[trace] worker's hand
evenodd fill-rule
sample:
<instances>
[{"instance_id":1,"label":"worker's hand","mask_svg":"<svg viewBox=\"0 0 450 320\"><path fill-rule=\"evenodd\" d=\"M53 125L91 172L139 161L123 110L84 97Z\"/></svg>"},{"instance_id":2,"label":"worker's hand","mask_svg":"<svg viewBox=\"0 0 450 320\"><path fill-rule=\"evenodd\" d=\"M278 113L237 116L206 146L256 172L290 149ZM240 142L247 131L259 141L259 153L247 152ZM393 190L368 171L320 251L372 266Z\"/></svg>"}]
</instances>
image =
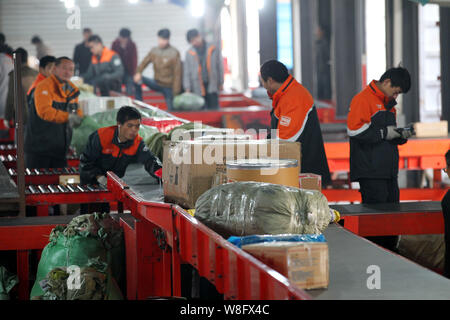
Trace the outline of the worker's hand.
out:
<instances>
[{"instance_id":1,"label":"worker's hand","mask_svg":"<svg viewBox=\"0 0 450 320\"><path fill-rule=\"evenodd\" d=\"M401 137L404 139L409 139L413 134L413 132L409 130L402 130L401 133Z\"/></svg>"},{"instance_id":2,"label":"worker's hand","mask_svg":"<svg viewBox=\"0 0 450 320\"><path fill-rule=\"evenodd\" d=\"M100 176L98 176L97 179L98 184L105 187L107 186L107 180L106 176L102 175Z\"/></svg>"},{"instance_id":3,"label":"worker's hand","mask_svg":"<svg viewBox=\"0 0 450 320\"><path fill-rule=\"evenodd\" d=\"M142 79L142 77L141 73L136 73L133 78L134 82L136 83L140 83Z\"/></svg>"},{"instance_id":4,"label":"worker's hand","mask_svg":"<svg viewBox=\"0 0 450 320\"><path fill-rule=\"evenodd\" d=\"M402 137L401 134L396 131L396 126L395 126L391 125L393 126L388 126L384 132L385 136L384 137L385 140L391 140Z\"/></svg>"},{"instance_id":5,"label":"worker's hand","mask_svg":"<svg viewBox=\"0 0 450 320\"><path fill-rule=\"evenodd\" d=\"M72 128L76 128L80 126L82 122L82 119L78 114L74 113L70 113L69 116L68 123L69 121L69 126Z\"/></svg>"}]
</instances>

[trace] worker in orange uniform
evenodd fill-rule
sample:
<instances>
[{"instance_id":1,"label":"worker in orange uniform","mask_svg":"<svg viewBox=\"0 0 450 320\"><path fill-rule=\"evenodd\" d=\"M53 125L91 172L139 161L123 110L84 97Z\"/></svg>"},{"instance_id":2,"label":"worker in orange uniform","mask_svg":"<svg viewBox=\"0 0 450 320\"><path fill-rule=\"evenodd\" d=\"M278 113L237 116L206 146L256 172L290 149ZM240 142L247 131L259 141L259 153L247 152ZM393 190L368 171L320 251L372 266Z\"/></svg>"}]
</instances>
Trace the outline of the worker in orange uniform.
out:
<instances>
[{"instance_id":1,"label":"worker in orange uniform","mask_svg":"<svg viewBox=\"0 0 450 320\"><path fill-rule=\"evenodd\" d=\"M31 100L29 118L27 122L27 126L25 138L25 159L27 168L62 168L67 166L67 153L70 145L72 134L72 128L80 125L83 114L78 105L79 90L70 80L74 73L74 63L69 57L61 57L55 60L54 74L39 83L34 92L34 99Z\"/></svg>"},{"instance_id":2,"label":"worker in orange uniform","mask_svg":"<svg viewBox=\"0 0 450 320\"><path fill-rule=\"evenodd\" d=\"M399 159L398 146L404 144L413 133L409 130L404 130L400 133L396 121L396 99L398 95L409 91L411 82L409 72L403 68L391 68L383 74L379 81L374 80L361 92L355 96L351 102L347 122L347 131L350 138L350 175L351 181L358 181L360 185L360 190L362 197L362 203L386 203L399 202L399 191L397 179L398 175L398 163Z\"/></svg>"},{"instance_id":3,"label":"worker in orange uniform","mask_svg":"<svg viewBox=\"0 0 450 320\"><path fill-rule=\"evenodd\" d=\"M80 158L80 180L81 184L98 184L106 186L106 173L110 171L114 172L119 178L123 177L129 164L138 162L143 164L146 171L153 177L160 181L162 174L162 165L159 159L148 149L143 140L138 134L141 122L141 114L136 108L129 106L122 106L117 113L117 125L108 127L101 128L91 134L85 149ZM104 203L99 210L103 212L109 212L109 205ZM81 214L88 213L88 205L81 205Z\"/></svg>"},{"instance_id":4,"label":"worker in orange uniform","mask_svg":"<svg viewBox=\"0 0 450 320\"><path fill-rule=\"evenodd\" d=\"M53 56L45 56L39 60L39 73L30 87L27 92L27 97L29 101L30 98L34 99L34 96L32 94L39 83L52 75L55 65L56 58Z\"/></svg>"},{"instance_id":5,"label":"worker in orange uniform","mask_svg":"<svg viewBox=\"0 0 450 320\"><path fill-rule=\"evenodd\" d=\"M85 73L81 75L81 76L86 83L90 84L99 89L102 96L109 96L111 91L121 92L121 85L125 70L120 57L116 52L104 46L101 38L97 35L92 35L88 40L88 46L92 53L92 60L90 65Z\"/></svg>"},{"instance_id":6,"label":"worker in orange uniform","mask_svg":"<svg viewBox=\"0 0 450 320\"><path fill-rule=\"evenodd\" d=\"M351 102L347 122L347 131L350 138L350 180L359 182L362 199L362 203L366 204L381 203L399 203L398 170L399 157L398 146L404 144L413 133L409 130L401 130L397 127L395 106L398 95L409 91L411 81L409 71L401 67L388 69L381 77L379 81L374 80L362 91L355 96ZM392 251L396 251L398 236L387 236L385 237L368 237L368 239Z\"/></svg>"},{"instance_id":7,"label":"worker in orange uniform","mask_svg":"<svg viewBox=\"0 0 450 320\"><path fill-rule=\"evenodd\" d=\"M444 276L450 279L450 190L448 190L441 203L444 220L445 245L445 250L444 271ZM446 169L444 169L450 179L450 148L445 155L446 161Z\"/></svg>"},{"instance_id":8,"label":"worker in orange uniform","mask_svg":"<svg viewBox=\"0 0 450 320\"><path fill-rule=\"evenodd\" d=\"M312 173L321 175L323 186L331 182L330 174L325 152L323 140L316 108L312 97L306 88L305 88L290 75L285 65L278 61L274 60L269 60L262 65L260 71L262 83L272 101L273 108L271 112L271 130L277 129L277 138L284 140L300 142L302 159L301 168L302 173Z\"/></svg>"}]
</instances>

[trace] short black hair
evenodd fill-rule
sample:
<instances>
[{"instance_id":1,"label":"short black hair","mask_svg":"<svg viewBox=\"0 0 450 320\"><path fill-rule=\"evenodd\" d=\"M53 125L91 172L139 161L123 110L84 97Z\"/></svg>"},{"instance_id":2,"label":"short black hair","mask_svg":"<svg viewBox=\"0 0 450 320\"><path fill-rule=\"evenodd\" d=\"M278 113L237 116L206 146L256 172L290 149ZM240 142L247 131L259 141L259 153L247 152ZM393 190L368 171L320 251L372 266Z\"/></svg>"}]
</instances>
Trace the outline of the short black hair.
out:
<instances>
[{"instance_id":1,"label":"short black hair","mask_svg":"<svg viewBox=\"0 0 450 320\"><path fill-rule=\"evenodd\" d=\"M31 42L33 44L42 43L42 41L40 37L36 35L32 37Z\"/></svg>"},{"instance_id":2,"label":"short black hair","mask_svg":"<svg viewBox=\"0 0 450 320\"><path fill-rule=\"evenodd\" d=\"M279 83L284 83L289 76L288 70L284 64L276 60L270 60L266 62L261 66L260 70L261 76L264 81L267 81L270 76L274 81L275 81Z\"/></svg>"},{"instance_id":3,"label":"short black hair","mask_svg":"<svg viewBox=\"0 0 450 320\"><path fill-rule=\"evenodd\" d=\"M55 66L59 66L62 62L64 60L68 60L72 62L73 62L73 60L66 56L64 56L57 58L55 61Z\"/></svg>"},{"instance_id":4,"label":"short black hair","mask_svg":"<svg viewBox=\"0 0 450 320\"><path fill-rule=\"evenodd\" d=\"M94 42L103 44L102 39L101 40L100 36L96 35L92 35L88 38L88 42Z\"/></svg>"},{"instance_id":5,"label":"short black hair","mask_svg":"<svg viewBox=\"0 0 450 320\"><path fill-rule=\"evenodd\" d=\"M383 82L387 79L391 79L391 86L394 87L400 87L402 91L402 93L406 93L410 90L411 84L411 78L409 73L407 69L401 67L397 67L395 68L391 68L386 71L381 77L379 81L379 82Z\"/></svg>"},{"instance_id":6,"label":"short black hair","mask_svg":"<svg viewBox=\"0 0 450 320\"><path fill-rule=\"evenodd\" d=\"M21 62L25 64L27 63L28 59L28 53L24 48L20 47L18 48L13 52L16 53L20 53L21 57Z\"/></svg>"},{"instance_id":7,"label":"short black hair","mask_svg":"<svg viewBox=\"0 0 450 320\"><path fill-rule=\"evenodd\" d=\"M196 38L195 37L199 36L199 31L196 29L190 29L189 31L188 29L187 35L186 35L188 43L190 43L192 39Z\"/></svg>"},{"instance_id":8,"label":"short black hair","mask_svg":"<svg viewBox=\"0 0 450 320\"><path fill-rule=\"evenodd\" d=\"M159 30L157 34L158 37L165 39L169 39L171 34L169 29L165 28L160 30Z\"/></svg>"},{"instance_id":9,"label":"short black hair","mask_svg":"<svg viewBox=\"0 0 450 320\"><path fill-rule=\"evenodd\" d=\"M447 166L448 168L450 165L450 148L446 153L445 155Z\"/></svg>"},{"instance_id":10,"label":"short black hair","mask_svg":"<svg viewBox=\"0 0 450 320\"><path fill-rule=\"evenodd\" d=\"M6 38L4 34L2 33L0 33L0 45L2 45L6 42Z\"/></svg>"},{"instance_id":11,"label":"short black hair","mask_svg":"<svg viewBox=\"0 0 450 320\"><path fill-rule=\"evenodd\" d=\"M84 28L83 31L83 33L92 33L92 29L90 28Z\"/></svg>"},{"instance_id":12,"label":"short black hair","mask_svg":"<svg viewBox=\"0 0 450 320\"><path fill-rule=\"evenodd\" d=\"M39 61L39 67L44 68L49 64L51 63L55 63L56 61L56 57L47 55L47 56L42 57Z\"/></svg>"},{"instance_id":13,"label":"short black hair","mask_svg":"<svg viewBox=\"0 0 450 320\"><path fill-rule=\"evenodd\" d=\"M141 119L141 115L139 111L135 108L131 106L124 106L119 109L119 110L117 114L116 121L121 124L123 124L128 121L130 120Z\"/></svg>"},{"instance_id":14,"label":"short black hair","mask_svg":"<svg viewBox=\"0 0 450 320\"><path fill-rule=\"evenodd\" d=\"M130 38L131 34L131 31L130 30L126 28L122 28L119 33L120 36L124 38Z\"/></svg>"}]
</instances>

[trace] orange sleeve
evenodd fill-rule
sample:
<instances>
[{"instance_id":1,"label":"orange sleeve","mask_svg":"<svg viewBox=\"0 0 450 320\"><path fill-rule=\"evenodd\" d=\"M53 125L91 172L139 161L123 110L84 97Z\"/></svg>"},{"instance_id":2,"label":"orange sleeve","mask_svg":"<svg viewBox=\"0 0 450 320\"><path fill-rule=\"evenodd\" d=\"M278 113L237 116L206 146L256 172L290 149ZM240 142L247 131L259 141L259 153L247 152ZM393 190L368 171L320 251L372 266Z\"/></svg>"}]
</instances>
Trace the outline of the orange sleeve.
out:
<instances>
[{"instance_id":1,"label":"orange sleeve","mask_svg":"<svg viewBox=\"0 0 450 320\"><path fill-rule=\"evenodd\" d=\"M360 97L355 97L350 104L350 108L347 120L347 126L350 131L357 131L362 129L370 125L371 121L371 116L372 116L369 103Z\"/></svg>"},{"instance_id":2,"label":"orange sleeve","mask_svg":"<svg viewBox=\"0 0 450 320\"><path fill-rule=\"evenodd\" d=\"M45 83L41 83L43 84L38 85L35 91L35 105L38 116L42 119L46 121L58 123L64 123L68 121L68 112L63 111L57 109L53 107L53 103L52 94L53 94L52 89L48 87Z\"/></svg>"},{"instance_id":3,"label":"orange sleeve","mask_svg":"<svg viewBox=\"0 0 450 320\"><path fill-rule=\"evenodd\" d=\"M304 129L309 113L312 109L315 102L305 99L302 101L289 101L288 104L280 106L279 111L276 116L278 117L278 137L283 140L297 141ZM302 106L298 105L301 104Z\"/></svg>"}]
</instances>

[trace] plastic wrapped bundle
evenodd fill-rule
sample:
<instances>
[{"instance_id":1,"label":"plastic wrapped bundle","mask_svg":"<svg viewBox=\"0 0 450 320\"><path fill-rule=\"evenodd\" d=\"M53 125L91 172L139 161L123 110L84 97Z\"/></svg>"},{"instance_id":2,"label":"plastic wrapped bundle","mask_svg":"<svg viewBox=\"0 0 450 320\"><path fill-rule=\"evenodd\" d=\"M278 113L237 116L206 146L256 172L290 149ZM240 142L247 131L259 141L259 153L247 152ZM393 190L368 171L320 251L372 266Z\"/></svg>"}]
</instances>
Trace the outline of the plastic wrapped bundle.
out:
<instances>
[{"instance_id":1,"label":"plastic wrapped bundle","mask_svg":"<svg viewBox=\"0 0 450 320\"><path fill-rule=\"evenodd\" d=\"M329 223L335 220L335 214L328 206L328 201L321 192L313 190L306 190L274 184L253 182L236 182L217 186L207 191L198 198L195 208L195 217L225 238L232 236L240 236L270 234L321 234L327 227Z\"/></svg>"},{"instance_id":2,"label":"plastic wrapped bundle","mask_svg":"<svg viewBox=\"0 0 450 320\"><path fill-rule=\"evenodd\" d=\"M191 93L184 93L179 95L174 98L174 109L177 110L199 110L204 106L205 102L204 98L201 96Z\"/></svg>"}]
</instances>

